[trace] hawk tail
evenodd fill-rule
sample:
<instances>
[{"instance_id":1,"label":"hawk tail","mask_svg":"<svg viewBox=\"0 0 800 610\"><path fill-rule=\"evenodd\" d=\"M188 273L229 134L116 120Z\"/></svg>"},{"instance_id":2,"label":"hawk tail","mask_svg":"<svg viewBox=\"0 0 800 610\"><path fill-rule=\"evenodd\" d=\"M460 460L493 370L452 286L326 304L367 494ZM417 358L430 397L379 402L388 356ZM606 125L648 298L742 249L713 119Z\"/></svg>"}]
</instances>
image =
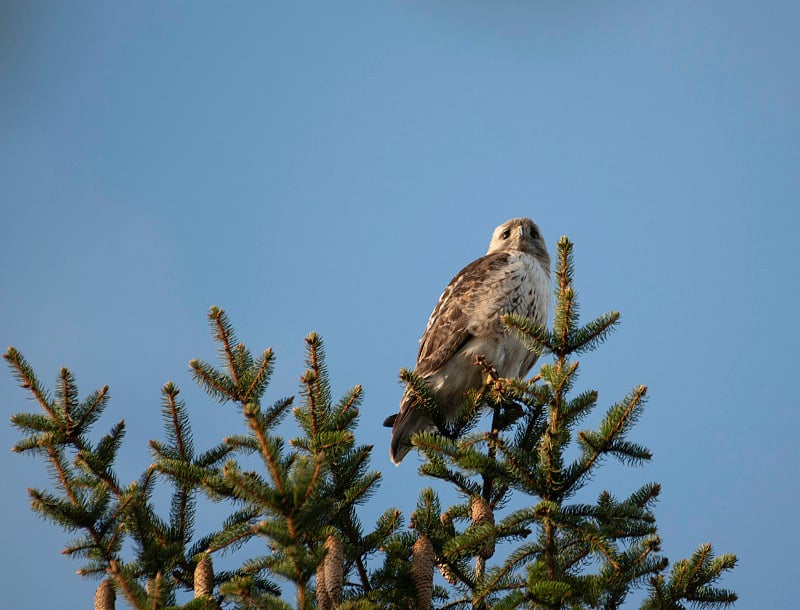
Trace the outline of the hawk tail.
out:
<instances>
[{"instance_id":1,"label":"hawk tail","mask_svg":"<svg viewBox=\"0 0 800 610\"><path fill-rule=\"evenodd\" d=\"M390 449L390 456L393 463L397 466L412 448L410 439L416 432L431 430L433 428L427 416L421 411L415 408L411 405L406 405L404 400L399 413L397 415L391 416L383 423L392 425L392 435Z\"/></svg>"}]
</instances>

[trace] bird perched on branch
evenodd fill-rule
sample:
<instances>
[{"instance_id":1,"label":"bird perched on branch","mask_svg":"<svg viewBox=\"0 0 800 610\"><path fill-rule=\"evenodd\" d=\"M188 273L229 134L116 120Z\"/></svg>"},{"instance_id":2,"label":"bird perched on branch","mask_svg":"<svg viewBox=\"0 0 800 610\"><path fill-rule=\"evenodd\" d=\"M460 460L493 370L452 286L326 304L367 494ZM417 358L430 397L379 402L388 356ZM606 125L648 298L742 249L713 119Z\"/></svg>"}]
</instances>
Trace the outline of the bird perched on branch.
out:
<instances>
[{"instance_id":1,"label":"bird perched on branch","mask_svg":"<svg viewBox=\"0 0 800 610\"><path fill-rule=\"evenodd\" d=\"M463 404L468 390L479 390L483 383L482 368L476 364L476 356L484 356L500 377L523 377L538 359L501 324L501 315L512 313L523 315L542 325L546 324L550 305L550 258L538 227L531 219L513 218L494 229L487 254L463 268L446 287L430 317L420 343L415 373L429 385L446 421L454 420ZM383 424L392 428L391 459L397 465L411 449L410 438L416 432L435 429L427 414L416 403L415 395L407 389L401 401L399 413L388 418Z\"/></svg>"}]
</instances>

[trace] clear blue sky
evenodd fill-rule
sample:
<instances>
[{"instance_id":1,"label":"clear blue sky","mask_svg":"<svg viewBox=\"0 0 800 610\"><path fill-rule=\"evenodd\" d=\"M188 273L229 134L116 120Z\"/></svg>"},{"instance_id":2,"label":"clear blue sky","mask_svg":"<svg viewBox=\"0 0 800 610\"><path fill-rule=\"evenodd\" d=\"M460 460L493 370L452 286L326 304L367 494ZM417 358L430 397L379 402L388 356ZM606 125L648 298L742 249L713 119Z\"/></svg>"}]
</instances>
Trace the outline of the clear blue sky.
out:
<instances>
[{"instance_id":1,"label":"clear blue sky","mask_svg":"<svg viewBox=\"0 0 800 610\"><path fill-rule=\"evenodd\" d=\"M0 6L0 243L2 247L0 346L16 345L51 387L60 365L74 370L83 394L109 383L113 399L99 429L124 418L129 428L120 466L123 481L133 480L150 463L145 441L160 436L159 388L171 378L190 404L197 446L209 446L240 425L234 410L214 404L194 387L186 368L191 357L215 358L204 314L214 303L227 309L242 339L257 351L271 345L279 356L269 399L296 393L306 333L315 329L325 338L336 395L359 382L366 388L359 440L376 445L373 464L386 477L365 520L393 504L409 514L421 485L412 456L396 469L388 462L388 433L379 423L396 408L402 390L396 372L414 363L418 338L442 288L462 266L484 253L493 227L512 216L531 216L541 226L551 250L562 233L576 242L577 284L585 319L613 308L622 312L622 327L601 350L582 361L582 389L597 388L604 407L641 382L650 386L649 410L631 438L652 448L655 458L646 468L624 469L610 462L596 483L621 495L652 479L664 485L658 512L666 555L677 560L709 540L719 552L737 552L741 565L722 583L740 592L740 608L790 608L796 600L798 471L798 403L796 391L798 212L800 201L800 7L795 2L400 2L232 3L190 2L11 2ZM1 451L4 608L88 608L95 583L74 576L78 565L58 554L71 536L31 515L24 489L48 483L42 462ZM5 369L0 374L2 417L33 407ZM221 515L214 509L198 515L198 529L217 527ZM7 422L0 427L3 448L14 444L17 434Z\"/></svg>"}]
</instances>

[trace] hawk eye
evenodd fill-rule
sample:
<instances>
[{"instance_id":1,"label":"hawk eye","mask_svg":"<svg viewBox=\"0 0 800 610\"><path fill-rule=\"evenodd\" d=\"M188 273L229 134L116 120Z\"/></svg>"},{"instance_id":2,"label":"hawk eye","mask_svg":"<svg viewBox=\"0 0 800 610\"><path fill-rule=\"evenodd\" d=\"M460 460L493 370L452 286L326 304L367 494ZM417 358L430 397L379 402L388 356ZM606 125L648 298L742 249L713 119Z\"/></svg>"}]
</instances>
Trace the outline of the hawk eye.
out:
<instances>
[{"instance_id":1,"label":"hawk eye","mask_svg":"<svg viewBox=\"0 0 800 610\"><path fill-rule=\"evenodd\" d=\"M510 236L510 229L506 229L501 235L502 239L508 239Z\"/></svg>"},{"instance_id":2,"label":"hawk eye","mask_svg":"<svg viewBox=\"0 0 800 610\"><path fill-rule=\"evenodd\" d=\"M535 227L532 227L531 230L531 236L533 239L537 239L539 237L538 234L538 233Z\"/></svg>"}]
</instances>

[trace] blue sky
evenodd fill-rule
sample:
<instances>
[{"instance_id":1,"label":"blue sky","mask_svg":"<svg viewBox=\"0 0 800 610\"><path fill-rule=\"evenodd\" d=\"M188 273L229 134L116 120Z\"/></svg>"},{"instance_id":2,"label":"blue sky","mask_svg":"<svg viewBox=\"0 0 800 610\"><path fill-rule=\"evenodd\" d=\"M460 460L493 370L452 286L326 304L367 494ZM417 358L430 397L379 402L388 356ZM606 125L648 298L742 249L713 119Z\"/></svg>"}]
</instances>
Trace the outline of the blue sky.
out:
<instances>
[{"instance_id":1,"label":"blue sky","mask_svg":"<svg viewBox=\"0 0 800 610\"><path fill-rule=\"evenodd\" d=\"M576 282L585 319L613 308L622 312L622 327L602 348L582 361L582 389L596 388L605 407L639 383L650 386L649 409L631 438L652 448L655 458L646 468L626 469L609 462L594 484L621 495L652 479L664 485L657 511L667 556L678 560L706 541L740 556L740 566L722 583L740 592L739 608L789 608L796 561L799 452L795 367L800 157L800 37L796 36L800 7L792 2L350 2L326 3L88 2L4 3L0 10L0 245L1 345L18 347L51 387L60 366L74 370L83 394L109 383L113 399L99 429L124 418L129 428L120 466L123 481L133 480L149 462L146 441L161 436L159 390L166 380L176 381L190 406L197 446L210 446L240 425L235 410L214 404L195 388L187 371L190 358L215 358L204 314L215 304L227 309L242 339L256 351L272 345L279 359L268 399L296 393L303 366L303 337L313 329L324 337L336 394L360 382L365 389L359 440L376 445L373 464L385 477L365 521L393 504L409 514L421 485L412 455L397 469L388 462L388 433L379 423L397 407L401 392L397 371L414 363L419 336L442 288L459 269L485 251L493 227L514 215L536 219L552 251L562 233L576 242ZM77 565L58 554L71 535L36 519L28 509L25 488L48 484L43 463L3 451L2 546L7 608L71 608L88 604L96 583L75 577ZM0 374L0 398L5 416L34 407L6 371ZM221 515L213 507L198 516L198 529L217 527ZM1 445L11 447L17 434L7 423L0 428Z\"/></svg>"}]
</instances>

